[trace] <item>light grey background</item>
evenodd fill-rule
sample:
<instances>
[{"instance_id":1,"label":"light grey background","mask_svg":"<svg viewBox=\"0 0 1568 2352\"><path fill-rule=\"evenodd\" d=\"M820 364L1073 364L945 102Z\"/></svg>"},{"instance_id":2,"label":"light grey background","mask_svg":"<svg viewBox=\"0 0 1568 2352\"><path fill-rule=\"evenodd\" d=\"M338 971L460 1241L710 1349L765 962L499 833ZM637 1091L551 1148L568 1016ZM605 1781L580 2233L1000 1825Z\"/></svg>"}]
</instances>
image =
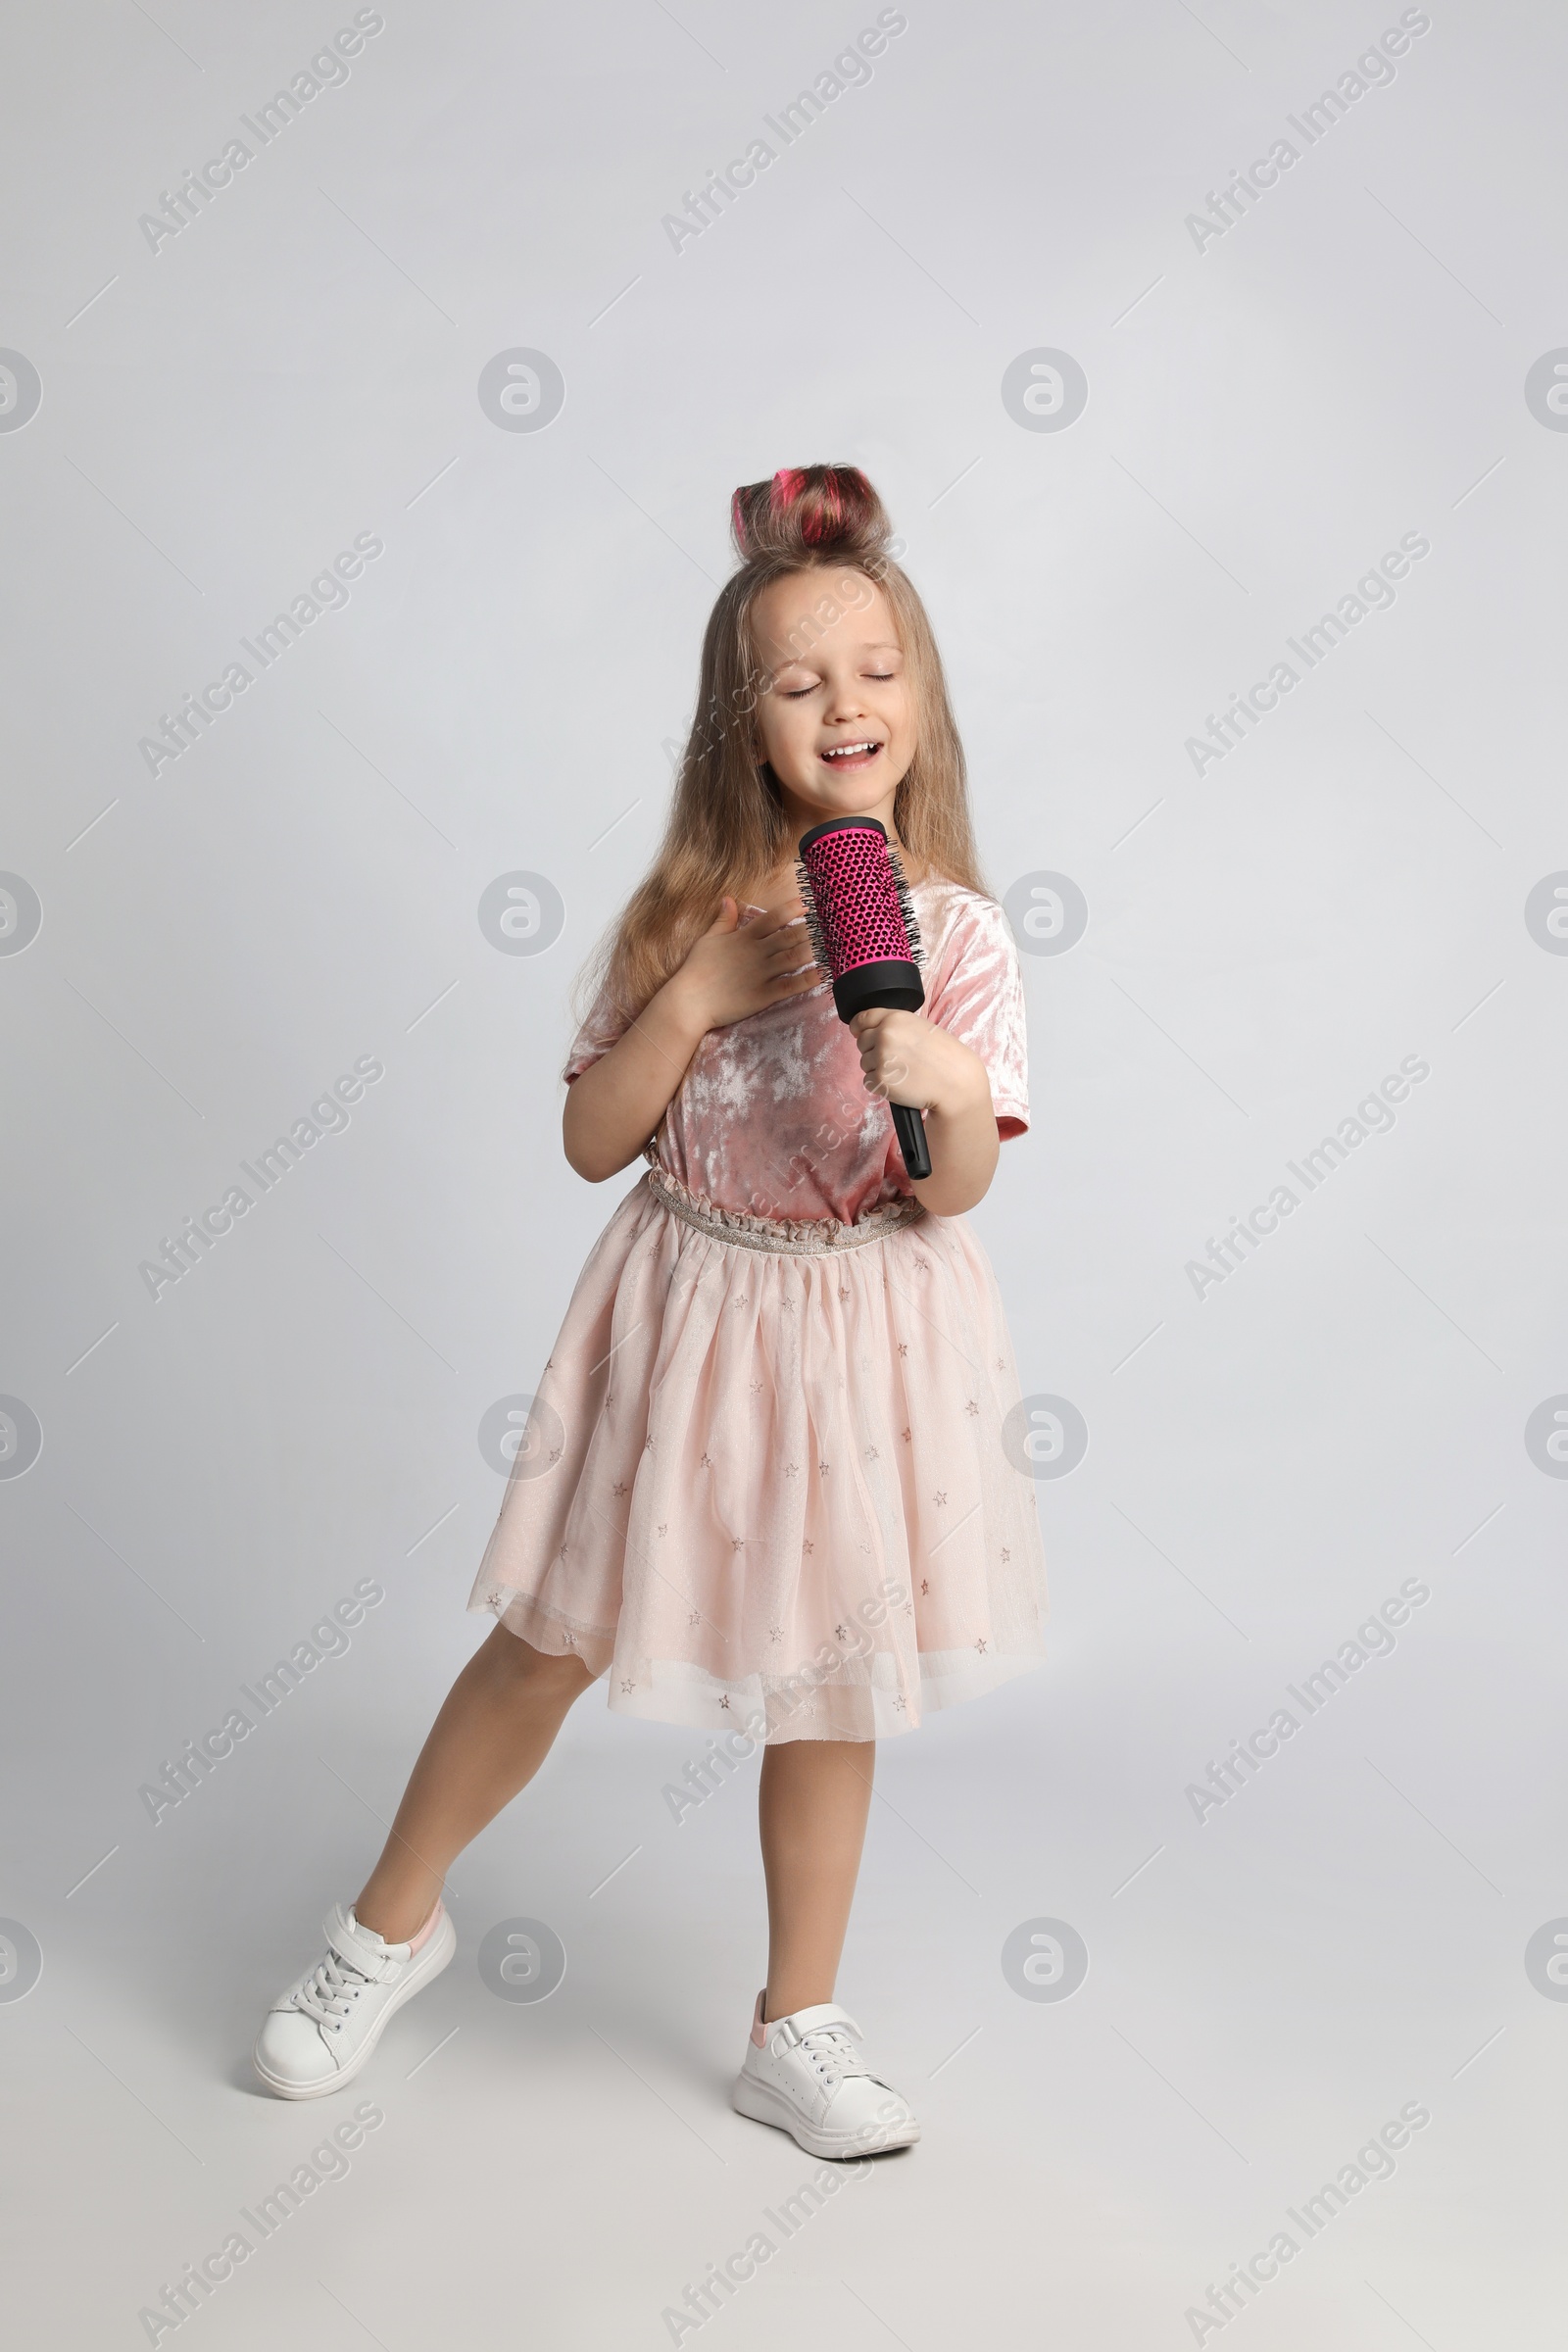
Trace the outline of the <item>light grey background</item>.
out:
<instances>
[{"instance_id":1,"label":"light grey background","mask_svg":"<svg viewBox=\"0 0 1568 2352\"><path fill-rule=\"evenodd\" d=\"M10 2096L11 2333L74 2348L147 2341L138 2314L318 2144L340 2113L257 2096L245 2061L259 2010L309 1957L326 1902L359 1886L431 1713L483 1628L463 1607L501 1489L477 1443L482 1415L537 1378L585 1253L625 1186L582 1186L558 1148L569 983L656 841L736 483L813 459L859 463L888 499L950 663L991 886L1064 873L1091 910L1074 948L1027 957L1034 1118L973 1220L1000 1271L1028 1391L1073 1401L1091 1433L1083 1463L1039 1491L1054 1584L1051 1664L888 1748L841 1991L927 2124L923 2145L844 2188L701 2333L706 2345L938 2348L961 2339L1298 2352L1544 2346L1560 2338L1565 2010L1526 1976L1526 1942L1568 1909L1560 1739L1564 1485L1526 1453L1526 1418L1564 1390L1562 958L1526 929L1526 896L1568 862L1560 767L1564 436L1526 405L1526 372L1563 344L1562 22L1548 7L1434 0L1428 31L1311 148L1288 127L1401 13L1254 0L978 7L911 0L906 31L719 219L676 252L662 223L877 14L619 0L589 13L387 1L384 29L197 219L153 251L138 220L314 56L354 10L58 0L4 32L8 255L0 338L39 371L42 406L0 441L8 783L0 863L38 893L42 930L0 967L9 1222L0 1386L38 1416L42 1455L0 1493L10 1583L6 1913L38 1938L43 1976L0 2020ZM764 1952L749 1785L674 1824L662 1793L703 1742L609 1718L592 1692L539 1782L454 1872L459 1961L391 2031L363 2084L386 2122L187 2325L224 2347L668 2343L662 2314L813 2168L724 2104ZM386 1600L187 1801L152 1825L137 1790L365 1577ZM386 1076L195 1270L153 1301L137 1268L362 1054ZM137 745L362 532L386 551L206 735L152 776ZM1242 745L1199 775L1184 745L1408 532L1431 552ZM1431 1598L1235 1798L1199 1821L1185 1790L1411 1577ZM1240 1270L1200 1298L1185 1268L1408 1055L1431 1075ZM1185 2317L1409 2101L1431 2124L1223 2328ZM485 1932L514 1916L548 1922L569 1962L547 2004L496 2000L474 1967ZM480 370L519 347L560 367L565 406L543 432L500 431L478 403ZM500 955L479 930L480 895L518 869L555 883L565 927L540 956ZM1002 401L1004 371L1040 348L1077 360L1090 399L1065 431L1023 430ZM1017 1997L1003 1944L1041 1917L1082 1935L1088 1980L1061 2004ZM1281 135L1305 151L1253 210L1200 250L1187 217Z\"/></svg>"}]
</instances>

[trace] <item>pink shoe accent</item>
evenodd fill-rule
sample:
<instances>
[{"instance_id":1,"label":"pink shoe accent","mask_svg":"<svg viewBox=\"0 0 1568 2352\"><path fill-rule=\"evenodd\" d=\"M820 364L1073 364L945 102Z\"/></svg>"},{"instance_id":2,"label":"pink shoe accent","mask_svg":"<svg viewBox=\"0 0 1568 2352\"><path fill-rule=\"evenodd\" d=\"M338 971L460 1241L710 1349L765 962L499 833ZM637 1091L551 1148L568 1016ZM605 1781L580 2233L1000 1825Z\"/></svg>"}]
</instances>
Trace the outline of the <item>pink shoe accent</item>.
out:
<instances>
[{"instance_id":1,"label":"pink shoe accent","mask_svg":"<svg viewBox=\"0 0 1568 2352\"><path fill-rule=\"evenodd\" d=\"M766 2038L766 2030L763 2020L763 2010L765 1998L765 1987L758 1994L751 2031L751 2041L760 2048L765 2046Z\"/></svg>"},{"instance_id":2,"label":"pink shoe accent","mask_svg":"<svg viewBox=\"0 0 1568 2352\"><path fill-rule=\"evenodd\" d=\"M439 1896L427 1920L410 1940L409 1945L411 1955L416 1953L434 1933L442 1913L442 1903Z\"/></svg>"}]
</instances>

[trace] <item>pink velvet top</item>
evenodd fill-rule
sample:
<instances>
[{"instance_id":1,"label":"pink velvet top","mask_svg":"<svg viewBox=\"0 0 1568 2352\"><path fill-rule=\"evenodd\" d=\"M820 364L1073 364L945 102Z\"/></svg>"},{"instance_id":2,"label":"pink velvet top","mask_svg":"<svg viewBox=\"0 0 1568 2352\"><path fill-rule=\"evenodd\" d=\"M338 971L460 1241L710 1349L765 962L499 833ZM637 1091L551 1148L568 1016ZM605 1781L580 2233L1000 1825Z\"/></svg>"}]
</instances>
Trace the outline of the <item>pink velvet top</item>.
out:
<instances>
[{"instance_id":1,"label":"pink velvet top","mask_svg":"<svg viewBox=\"0 0 1568 2352\"><path fill-rule=\"evenodd\" d=\"M877 1204L910 1193L886 1102L866 1094L856 1037L837 1015L829 980L703 1037L650 1147L661 1165L693 1195L723 1209L779 1219L836 1218L850 1224ZM1028 1128L1025 1008L1017 950L1000 905L943 877L910 886L923 950L924 1015L972 1049L987 1067L1000 1136L1007 1140ZM569 1084L614 1044L628 1022L603 990L575 1039L563 1075ZM764 910L748 903L740 910L743 924Z\"/></svg>"}]
</instances>

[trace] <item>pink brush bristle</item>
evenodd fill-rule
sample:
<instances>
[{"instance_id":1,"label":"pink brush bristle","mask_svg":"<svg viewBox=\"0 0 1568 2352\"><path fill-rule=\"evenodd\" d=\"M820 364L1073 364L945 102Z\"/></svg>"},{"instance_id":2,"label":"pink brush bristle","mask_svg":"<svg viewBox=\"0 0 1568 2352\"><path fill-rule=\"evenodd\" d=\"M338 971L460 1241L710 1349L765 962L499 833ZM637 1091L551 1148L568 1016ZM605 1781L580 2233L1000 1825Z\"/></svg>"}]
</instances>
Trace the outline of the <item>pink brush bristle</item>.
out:
<instances>
[{"instance_id":1,"label":"pink brush bristle","mask_svg":"<svg viewBox=\"0 0 1568 2352\"><path fill-rule=\"evenodd\" d=\"M901 861L878 829L858 825L835 829L811 843L797 863L797 877L816 959L835 981L847 972L871 962L924 960L918 926Z\"/></svg>"}]
</instances>

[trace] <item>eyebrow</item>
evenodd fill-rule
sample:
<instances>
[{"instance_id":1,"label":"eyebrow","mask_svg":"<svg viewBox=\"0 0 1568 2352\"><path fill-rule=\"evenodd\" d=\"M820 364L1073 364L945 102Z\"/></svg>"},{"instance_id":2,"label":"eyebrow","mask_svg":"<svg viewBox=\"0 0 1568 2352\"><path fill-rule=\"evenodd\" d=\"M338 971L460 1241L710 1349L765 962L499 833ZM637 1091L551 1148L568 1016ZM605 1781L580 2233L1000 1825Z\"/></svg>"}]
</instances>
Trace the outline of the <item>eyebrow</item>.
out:
<instances>
[{"instance_id":1,"label":"eyebrow","mask_svg":"<svg viewBox=\"0 0 1568 2352\"><path fill-rule=\"evenodd\" d=\"M902 654L904 649L894 641L877 641L859 650L864 654L869 654L890 652ZM815 667L809 654L802 655L791 655L778 664L779 668L802 667Z\"/></svg>"}]
</instances>

